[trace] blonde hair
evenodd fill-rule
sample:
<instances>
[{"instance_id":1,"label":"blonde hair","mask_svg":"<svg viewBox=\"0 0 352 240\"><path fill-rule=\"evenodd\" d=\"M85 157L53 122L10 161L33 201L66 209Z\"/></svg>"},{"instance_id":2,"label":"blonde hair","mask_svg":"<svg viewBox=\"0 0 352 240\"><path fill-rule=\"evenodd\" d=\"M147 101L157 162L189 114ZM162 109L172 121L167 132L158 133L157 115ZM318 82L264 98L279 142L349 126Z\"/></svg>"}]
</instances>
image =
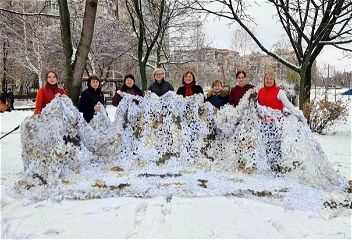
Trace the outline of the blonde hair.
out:
<instances>
[{"instance_id":1,"label":"blonde hair","mask_svg":"<svg viewBox=\"0 0 352 240\"><path fill-rule=\"evenodd\" d=\"M184 78L187 74L191 74L193 78L193 82L196 83L196 78L195 74L192 70L188 70L184 72L181 79L182 84L184 84Z\"/></svg>"},{"instance_id":2,"label":"blonde hair","mask_svg":"<svg viewBox=\"0 0 352 240\"><path fill-rule=\"evenodd\" d=\"M214 80L212 83L212 88L214 88L214 86L217 86L215 85L220 84L223 88L223 84L222 81L217 79L218 80Z\"/></svg>"},{"instance_id":3,"label":"blonde hair","mask_svg":"<svg viewBox=\"0 0 352 240\"><path fill-rule=\"evenodd\" d=\"M161 68L156 68L153 72L153 78L157 72L163 72L161 73L165 74L165 71Z\"/></svg>"},{"instance_id":4,"label":"blonde hair","mask_svg":"<svg viewBox=\"0 0 352 240\"><path fill-rule=\"evenodd\" d=\"M274 78L274 86L276 87L278 86L277 83L276 73L272 70L270 70L266 71L266 72L263 79L264 87L265 85L265 79L266 75L269 75Z\"/></svg>"}]
</instances>

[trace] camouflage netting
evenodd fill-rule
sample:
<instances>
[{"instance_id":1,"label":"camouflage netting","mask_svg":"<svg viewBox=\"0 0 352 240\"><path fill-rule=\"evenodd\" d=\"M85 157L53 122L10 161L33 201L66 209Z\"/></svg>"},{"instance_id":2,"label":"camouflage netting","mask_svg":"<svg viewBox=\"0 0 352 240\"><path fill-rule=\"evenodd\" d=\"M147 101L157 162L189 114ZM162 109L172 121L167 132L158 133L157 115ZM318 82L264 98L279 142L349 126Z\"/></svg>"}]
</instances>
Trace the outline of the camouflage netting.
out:
<instances>
[{"instance_id":1,"label":"camouflage netting","mask_svg":"<svg viewBox=\"0 0 352 240\"><path fill-rule=\"evenodd\" d=\"M347 181L338 175L313 136L304 120L298 121L296 112L286 114L258 105L256 99L256 93L247 92L236 108L227 104L218 111L200 95L185 98L170 92L160 98L153 94L142 97L126 94L116 110L114 123L111 121L103 107L88 125L68 97L57 97L38 115L26 118L21 126L21 139L23 150L24 176L9 193L20 193L31 199L85 199L120 196L151 197L162 195L169 196L173 195L186 197L231 195L251 198L262 197L263 200L294 209L316 210L322 208L325 203L350 201L346 191Z\"/></svg>"}]
</instances>

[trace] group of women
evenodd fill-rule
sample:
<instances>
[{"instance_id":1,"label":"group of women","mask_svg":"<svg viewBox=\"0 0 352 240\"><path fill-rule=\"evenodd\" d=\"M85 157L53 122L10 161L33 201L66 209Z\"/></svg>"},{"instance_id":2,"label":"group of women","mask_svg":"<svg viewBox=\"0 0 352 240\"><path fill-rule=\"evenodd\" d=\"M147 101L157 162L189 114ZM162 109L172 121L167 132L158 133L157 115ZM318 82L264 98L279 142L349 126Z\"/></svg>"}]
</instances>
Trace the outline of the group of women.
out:
<instances>
[{"instance_id":1,"label":"group of women","mask_svg":"<svg viewBox=\"0 0 352 240\"><path fill-rule=\"evenodd\" d=\"M236 73L237 85L231 89L229 94L223 88L223 83L219 80L212 81L212 90L208 92L205 101L209 101L214 107L219 108L228 103L236 107L243 96L249 89L253 89L255 86L246 83L246 72L241 70ZM287 98L285 93L281 88L277 86L277 81L275 72L269 69L264 76L264 86L258 91L258 101L260 105L268 107L282 111L284 107L292 111L296 109ZM79 111L83 113L84 118L88 123L93 117L95 112L100 110L99 102L104 105L104 96L101 90L101 84L98 75L91 75L88 79L88 88L82 92L78 106ZM58 76L54 71L49 71L46 75L46 85L38 91L37 95L36 106L34 114L39 114L44 107L52 100L57 93L66 94L65 90L58 87ZM182 86L177 89L177 94L187 97L199 93L204 94L202 87L197 85L195 73L191 70L188 70L181 75ZM118 90L113 98L112 105L117 106L126 93L134 95L143 96L143 91L135 85L135 79L133 75L129 74L124 77L124 84ZM173 86L168 82L164 78L165 73L163 69L158 68L153 71L154 82L149 86L148 90L159 96L163 95L169 91L174 91Z\"/></svg>"},{"instance_id":2,"label":"group of women","mask_svg":"<svg viewBox=\"0 0 352 240\"><path fill-rule=\"evenodd\" d=\"M243 96L250 89L254 90L254 86L246 83L246 74L243 70L236 73L237 85L231 89L230 94L223 89L223 84L219 79L212 82L212 90L208 92L205 101L209 101L214 107L219 108L228 103L236 107ZM258 90L258 103L263 106L282 111L284 107L293 112L297 112L294 107L287 98L285 92L278 86L275 71L269 70L264 75L264 86ZM89 123L95 114L105 102L104 96L101 90L101 83L98 75L91 75L88 79L88 88L82 92L78 106L79 111L83 113L84 119ZM38 90L35 110L34 114L39 114L42 110L54 97L58 93L65 95L66 91L58 87L58 76L54 71L49 71L46 75L46 83L44 87ZM191 70L188 70L181 75L182 86L178 88L177 94L187 97L197 94L204 94L202 87L197 85L195 73ZM134 95L143 96L143 91L135 85L135 79L133 75L129 74L124 77L124 83L118 90L113 98L112 104L117 107L126 93ZM173 86L164 79L165 72L161 69L155 69L153 73L154 81L147 89L160 97L169 91L174 91ZM277 139L267 143L267 154L269 163L276 169L281 168L277 163L277 158L281 158L281 137L277 135ZM276 126L275 122L281 119L275 119L271 116L264 116L262 123L270 130L276 131ZM303 115L296 115L299 120L303 119ZM269 157L272 155L276 155L276 157ZM137 104L139 102L134 100Z\"/></svg>"}]
</instances>

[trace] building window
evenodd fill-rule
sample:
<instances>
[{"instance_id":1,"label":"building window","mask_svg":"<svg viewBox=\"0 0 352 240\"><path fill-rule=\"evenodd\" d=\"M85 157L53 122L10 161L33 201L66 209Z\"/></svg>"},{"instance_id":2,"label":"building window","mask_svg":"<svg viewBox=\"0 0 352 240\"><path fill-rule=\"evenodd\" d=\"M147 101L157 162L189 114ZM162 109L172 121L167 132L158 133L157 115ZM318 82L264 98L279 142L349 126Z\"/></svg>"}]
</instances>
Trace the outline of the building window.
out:
<instances>
[{"instance_id":1,"label":"building window","mask_svg":"<svg viewBox=\"0 0 352 240\"><path fill-rule=\"evenodd\" d=\"M45 1L45 4L47 8L55 11L59 11L59 6L57 2L58 1Z\"/></svg>"},{"instance_id":2,"label":"building window","mask_svg":"<svg viewBox=\"0 0 352 240\"><path fill-rule=\"evenodd\" d=\"M52 2L51 5L51 9L55 11L59 11L59 6L57 2Z\"/></svg>"},{"instance_id":3,"label":"building window","mask_svg":"<svg viewBox=\"0 0 352 240\"><path fill-rule=\"evenodd\" d=\"M45 1L45 5L49 10L51 6L51 1Z\"/></svg>"},{"instance_id":4,"label":"building window","mask_svg":"<svg viewBox=\"0 0 352 240\"><path fill-rule=\"evenodd\" d=\"M100 13L105 14L109 13L108 12L108 8L105 6L100 6L100 10L99 8Z\"/></svg>"}]
</instances>

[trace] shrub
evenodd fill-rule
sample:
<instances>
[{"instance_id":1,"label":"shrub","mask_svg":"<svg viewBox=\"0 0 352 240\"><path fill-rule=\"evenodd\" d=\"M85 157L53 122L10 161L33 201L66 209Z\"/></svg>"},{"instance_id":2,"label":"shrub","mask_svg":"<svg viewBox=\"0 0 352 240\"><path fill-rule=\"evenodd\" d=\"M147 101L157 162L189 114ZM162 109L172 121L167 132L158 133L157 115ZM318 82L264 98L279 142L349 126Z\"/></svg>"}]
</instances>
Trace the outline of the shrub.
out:
<instances>
[{"instance_id":1,"label":"shrub","mask_svg":"<svg viewBox=\"0 0 352 240\"><path fill-rule=\"evenodd\" d=\"M348 116L348 102L345 102L340 99L335 102L329 101L325 98L320 100L313 100L309 103L305 103L303 107L303 112L305 116L308 120L308 123L312 132L318 132L320 135L325 128L327 132L327 126L332 126L338 122L342 121L346 121Z\"/></svg>"}]
</instances>

